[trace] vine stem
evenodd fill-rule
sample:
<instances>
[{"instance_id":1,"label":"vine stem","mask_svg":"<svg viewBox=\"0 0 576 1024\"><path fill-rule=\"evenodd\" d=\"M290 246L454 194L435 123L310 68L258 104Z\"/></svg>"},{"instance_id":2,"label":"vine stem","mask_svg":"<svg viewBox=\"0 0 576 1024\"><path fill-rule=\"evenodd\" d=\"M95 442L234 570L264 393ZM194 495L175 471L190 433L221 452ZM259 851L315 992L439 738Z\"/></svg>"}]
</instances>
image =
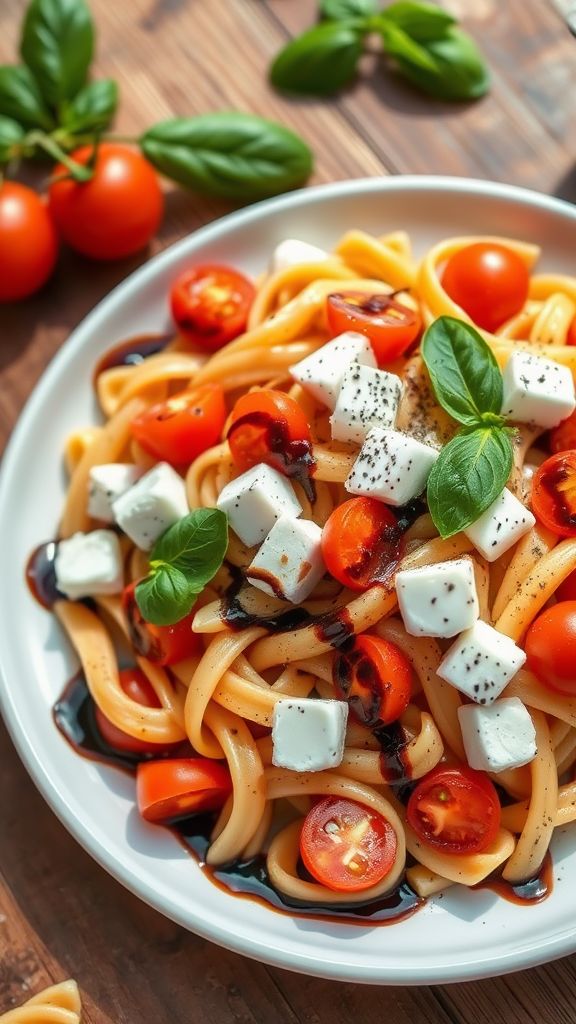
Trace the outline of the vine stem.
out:
<instances>
[{"instance_id":1,"label":"vine stem","mask_svg":"<svg viewBox=\"0 0 576 1024\"><path fill-rule=\"evenodd\" d=\"M61 163L67 168L74 180L82 182L89 181L93 175L93 171L89 168L81 164L69 157L56 141L51 136L39 131L32 131L26 136L25 145L37 145L56 160Z\"/></svg>"}]
</instances>

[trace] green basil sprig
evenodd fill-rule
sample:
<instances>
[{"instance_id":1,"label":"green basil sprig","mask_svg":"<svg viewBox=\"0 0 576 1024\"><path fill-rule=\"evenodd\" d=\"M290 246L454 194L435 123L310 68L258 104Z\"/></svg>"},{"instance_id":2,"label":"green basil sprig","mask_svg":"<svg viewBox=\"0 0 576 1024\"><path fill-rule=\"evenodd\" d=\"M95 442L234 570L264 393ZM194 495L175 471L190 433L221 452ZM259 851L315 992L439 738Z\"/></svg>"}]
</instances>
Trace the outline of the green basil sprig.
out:
<instances>
[{"instance_id":1,"label":"green basil sprig","mask_svg":"<svg viewBox=\"0 0 576 1024\"><path fill-rule=\"evenodd\" d=\"M84 86L62 110L62 124L65 130L74 135L87 132L100 132L108 126L115 114L118 102L118 90L117 83L110 79L102 79L91 82Z\"/></svg>"},{"instance_id":2,"label":"green basil sprig","mask_svg":"<svg viewBox=\"0 0 576 1024\"><path fill-rule=\"evenodd\" d=\"M198 596L214 576L222 564L227 549L228 537L227 516L218 509L196 509L165 531L157 541L151 553L149 574L137 584L135 591L136 602L141 613L148 622L161 626L171 625L179 621L189 613Z\"/></svg>"},{"instance_id":3,"label":"green basil sprig","mask_svg":"<svg viewBox=\"0 0 576 1024\"><path fill-rule=\"evenodd\" d=\"M44 100L38 84L31 71L26 66L0 66L0 115L13 119L23 127L33 129L35 128L50 131L55 127L55 120Z\"/></svg>"},{"instance_id":4,"label":"green basil sprig","mask_svg":"<svg viewBox=\"0 0 576 1024\"><path fill-rule=\"evenodd\" d=\"M241 201L250 201L272 195L302 185L310 175L313 164L311 151L304 141L293 132L279 124L254 115L235 112L221 112L187 119L178 117L156 125L146 131L139 140L143 153L158 170L186 187L208 194Z\"/></svg>"},{"instance_id":5,"label":"green basil sprig","mask_svg":"<svg viewBox=\"0 0 576 1024\"><path fill-rule=\"evenodd\" d=\"M470 325L451 317L444 316L437 319L426 331L422 345L422 357L429 373L437 402L462 426L453 439L444 446L428 480L427 496L430 514L441 536L447 538L466 528L476 521L502 492L511 472L513 461L513 430L506 426L500 412L502 401L502 376L491 349L475 329Z\"/></svg>"},{"instance_id":6,"label":"green basil sprig","mask_svg":"<svg viewBox=\"0 0 576 1024\"><path fill-rule=\"evenodd\" d=\"M31 0L24 19L20 50L22 58L35 77L47 102L55 108L63 101L74 97L84 85L93 54L94 34L90 12L84 0Z\"/></svg>"},{"instance_id":7,"label":"green basil sprig","mask_svg":"<svg viewBox=\"0 0 576 1024\"><path fill-rule=\"evenodd\" d=\"M6 117L0 116L0 165L10 163L15 157L25 137L25 133L21 126L15 121Z\"/></svg>"},{"instance_id":8,"label":"green basil sprig","mask_svg":"<svg viewBox=\"0 0 576 1024\"><path fill-rule=\"evenodd\" d=\"M458 28L452 16L434 4L415 0L399 0L379 12L373 0L321 0L319 12L323 21L290 42L276 57L270 69L270 79L276 88L283 92L307 95L331 95L350 83L355 76L367 36L376 33L380 35L385 55L392 59L397 71L423 92L443 100L468 100L480 98L489 88L489 73L473 40Z\"/></svg>"}]
</instances>

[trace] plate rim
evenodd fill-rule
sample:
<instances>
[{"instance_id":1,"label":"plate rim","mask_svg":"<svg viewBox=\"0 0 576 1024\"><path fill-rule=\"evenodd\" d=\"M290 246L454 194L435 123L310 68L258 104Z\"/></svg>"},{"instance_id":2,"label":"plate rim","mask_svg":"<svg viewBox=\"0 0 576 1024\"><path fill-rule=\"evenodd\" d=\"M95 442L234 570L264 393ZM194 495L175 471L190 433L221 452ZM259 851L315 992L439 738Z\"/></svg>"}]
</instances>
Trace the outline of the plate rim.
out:
<instances>
[{"instance_id":1,"label":"plate rim","mask_svg":"<svg viewBox=\"0 0 576 1024\"><path fill-rule=\"evenodd\" d=\"M36 754L11 693L3 646L0 643L0 707L8 730L20 758L40 793L67 830L96 862L136 896L183 927L197 934L230 950L271 965L318 977L374 984L412 985L450 983L488 977L538 965L571 953L576 949L576 928L522 951L509 951L498 957L492 952L476 962L453 965L449 971L443 966L386 969L353 964L349 967L325 957L320 963L309 953L272 947L264 940L258 941L227 932L223 926L203 926L201 912L180 914L174 901L160 909L152 891L141 882L136 886L129 869L75 818L64 794L51 778L49 769ZM110 310L181 258L193 238L195 246L202 246L229 230L241 229L266 215L348 195L396 191L405 192L422 190L488 196L558 214L576 222L576 207L561 199L518 186L472 178L428 175L399 175L342 181L308 187L228 213L190 233L151 258L116 286L76 326L45 368L25 403L5 449L0 467L0 519L10 495L10 482L18 467L19 450L28 432L28 423L43 404L71 352L82 346L84 338Z\"/></svg>"}]
</instances>

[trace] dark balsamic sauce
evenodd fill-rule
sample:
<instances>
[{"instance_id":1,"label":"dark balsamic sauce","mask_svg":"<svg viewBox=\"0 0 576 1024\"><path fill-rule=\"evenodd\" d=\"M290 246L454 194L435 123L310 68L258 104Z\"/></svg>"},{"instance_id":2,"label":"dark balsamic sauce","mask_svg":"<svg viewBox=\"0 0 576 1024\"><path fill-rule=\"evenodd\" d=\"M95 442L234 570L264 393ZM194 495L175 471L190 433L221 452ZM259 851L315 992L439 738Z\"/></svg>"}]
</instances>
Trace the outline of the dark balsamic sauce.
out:
<instances>
[{"instance_id":1,"label":"dark balsamic sauce","mask_svg":"<svg viewBox=\"0 0 576 1024\"><path fill-rule=\"evenodd\" d=\"M574 487L571 483L573 476L573 470L567 459L560 459L543 472L539 472L539 485L545 492L551 504L554 520L573 531L576 527L576 514L573 507L573 500Z\"/></svg>"},{"instance_id":2,"label":"dark balsamic sauce","mask_svg":"<svg viewBox=\"0 0 576 1024\"><path fill-rule=\"evenodd\" d=\"M143 755L116 751L105 742L98 729L95 712L96 707L88 689L83 673L79 671L70 681L53 708L53 719L60 732L78 754L88 759L115 766L133 774L139 762L144 759Z\"/></svg>"},{"instance_id":3,"label":"dark balsamic sauce","mask_svg":"<svg viewBox=\"0 0 576 1024\"><path fill-rule=\"evenodd\" d=\"M238 418L233 423L228 433L228 439L231 440L235 432L243 430L252 436L255 450L265 449L274 455L278 467L282 473L300 483L309 501L314 502L316 498L316 492L312 476L316 465L313 457L311 440L305 439L292 439L289 434L287 421L277 418L263 411L254 411Z\"/></svg>"},{"instance_id":4,"label":"dark balsamic sauce","mask_svg":"<svg viewBox=\"0 0 576 1024\"><path fill-rule=\"evenodd\" d=\"M94 370L93 379L95 383L100 374L109 369L120 366L130 366L139 365L147 358L164 350L173 338L173 334L158 334L142 335L125 340L107 351L98 362Z\"/></svg>"},{"instance_id":5,"label":"dark balsamic sauce","mask_svg":"<svg viewBox=\"0 0 576 1024\"><path fill-rule=\"evenodd\" d=\"M517 905L530 905L542 902L550 896L553 888L553 867L551 855L548 851L536 876L521 883L512 884L500 877L489 878L475 886L476 889L486 889Z\"/></svg>"},{"instance_id":6,"label":"dark balsamic sauce","mask_svg":"<svg viewBox=\"0 0 576 1024\"><path fill-rule=\"evenodd\" d=\"M30 556L25 569L25 575L28 586L34 598L45 608L50 610L56 601L65 597L58 590L56 583L55 562L57 551L57 541L49 541L37 547Z\"/></svg>"},{"instance_id":7,"label":"dark balsamic sauce","mask_svg":"<svg viewBox=\"0 0 576 1024\"><path fill-rule=\"evenodd\" d=\"M383 778L389 785L404 787L412 780L412 769L407 750L410 738L403 728L399 721L386 725L382 725L373 729L373 734L381 746L380 761L380 767Z\"/></svg>"}]
</instances>

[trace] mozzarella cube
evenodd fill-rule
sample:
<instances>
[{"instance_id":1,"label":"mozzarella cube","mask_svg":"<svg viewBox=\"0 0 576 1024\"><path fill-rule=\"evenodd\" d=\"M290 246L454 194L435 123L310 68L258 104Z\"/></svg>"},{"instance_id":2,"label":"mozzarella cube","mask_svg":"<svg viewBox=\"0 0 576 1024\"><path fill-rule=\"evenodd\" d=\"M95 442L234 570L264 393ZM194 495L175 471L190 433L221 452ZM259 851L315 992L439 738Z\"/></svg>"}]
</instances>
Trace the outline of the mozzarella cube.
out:
<instances>
[{"instance_id":1,"label":"mozzarella cube","mask_svg":"<svg viewBox=\"0 0 576 1024\"><path fill-rule=\"evenodd\" d=\"M479 620L470 628L464 631L446 652L437 670L437 674L478 704L490 704L498 698L508 683L526 661L526 653L508 637L484 622Z\"/></svg>"},{"instance_id":2,"label":"mozzarella cube","mask_svg":"<svg viewBox=\"0 0 576 1024\"><path fill-rule=\"evenodd\" d=\"M475 582L473 562L468 557L398 572L395 579L399 607L407 633L416 636L451 637L473 625L479 614L479 605Z\"/></svg>"},{"instance_id":3,"label":"mozzarella cube","mask_svg":"<svg viewBox=\"0 0 576 1024\"><path fill-rule=\"evenodd\" d=\"M156 541L166 529L188 514L189 510L184 481L168 463L159 463L113 502L113 510L116 522L129 537L135 545L143 550L150 550Z\"/></svg>"},{"instance_id":4,"label":"mozzarella cube","mask_svg":"<svg viewBox=\"0 0 576 1024\"><path fill-rule=\"evenodd\" d=\"M135 484L142 474L142 470L135 464L112 463L93 466L89 471L88 514L93 518L110 523L115 521L112 505L117 498Z\"/></svg>"},{"instance_id":5,"label":"mozzarella cube","mask_svg":"<svg viewBox=\"0 0 576 1024\"><path fill-rule=\"evenodd\" d=\"M393 427L395 423L402 390L402 382L396 375L366 366L355 364L348 368L343 377L341 387L333 414L330 419L332 430L332 438L339 441L362 444L371 428L375 426L386 427Z\"/></svg>"},{"instance_id":6,"label":"mozzarella cube","mask_svg":"<svg viewBox=\"0 0 576 1024\"><path fill-rule=\"evenodd\" d=\"M271 263L271 273L282 271L303 264L322 262L330 258L330 254L324 250L307 242L294 239L286 239L277 245L273 253Z\"/></svg>"},{"instance_id":7,"label":"mozzarella cube","mask_svg":"<svg viewBox=\"0 0 576 1024\"><path fill-rule=\"evenodd\" d=\"M123 588L123 561L118 536L113 531L101 529L85 533L80 532L67 539L58 542L55 560L55 572L57 589L71 600L102 594L119 594Z\"/></svg>"},{"instance_id":8,"label":"mozzarella cube","mask_svg":"<svg viewBox=\"0 0 576 1024\"><path fill-rule=\"evenodd\" d=\"M505 488L502 493L471 526L463 531L480 553L487 561L491 562L496 560L534 526L536 521L533 515L511 491Z\"/></svg>"},{"instance_id":9,"label":"mozzarella cube","mask_svg":"<svg viewBox=\"0 0 576 1024\"><path fill-rule=\"evenodd\" d=\"M334 410L345 372L353 363L376 368L376 361L372 349L367 338L362 334L350 331L342 334L333 339L316 351L290 368L290 374L298 382L319 402Z\"/></svg>"},{"instance_id":10,"label":"mozzarella cube","mask_svg":"<svg viewBox=\"0 0 576 1024\"><path fill-rule=\"evenodd\" d=\"M272 764L298 772L321 771L337 767L341 763L344 751L348 706L346 702L327 699L305 698L287 698L279 700L274 706L272 730Z\"/></svg>"},{"instance_id":11,"label":"mozzarella cube","mask_svg":"<svg viewBox=\"0 0 576 1024\"><path fill-rule=\"evenodd\" d=\"M283 517L274 524L247 570L247 578L252 585L270 595L297 604L306 599L325 573L325 569L321 549L322 528L310 521Z\"/></svg>"},{"instance_id":12,"label":"mozzarella cube","mask_svg":"<svg viewBox=\"0 0 576 1024\"><path fill-rule=\"evenodd\" d=\"M229 483L221 490L216 506L227 514L231 527L243 543L249 547L261 543L278 520L283 516L295 519L301 514L302 508L289 481L280 473L264 463L260 463Z\"/></svg>"},{"instance_id":13,"label":"mozzarella cube","mask_svg":"<svg viewBox=\"0 0 576 1024\"><path fill-rule=\"evenodd\" d=\"M468 763L472 768L496 773L527 764L537 755L535 729L529 712L518 697L499 699L488 706L469 704L461 706L458 710L463 742Z\"/></svg>"},{"instance_id":14,"label":"mozzarella cube","mask_svg":"<svg viewBox=\"0 0 576 1024\"><path fill-rule=\"evenodd\" d=\"M515 351L508 361L503 374L503 392L502 415L516 422L532 423L548 429L556 426L576 409L576 401L573 377L569 368L547 359L522 351Z\"/></svg>"},{"instance_id":15,"label":"mozzarella cube","mask_svg":"<svg viewBox=\"0 0 576 1024\"><path fill-rule=\"evenodd\" d=\"M426 486L429 474L439 454L436 450L400 432L373 427L369 432L345 484L346 490L353 494L377 498L393 506L401 506L421 494Z\"/></svg>"}]
</instances>

